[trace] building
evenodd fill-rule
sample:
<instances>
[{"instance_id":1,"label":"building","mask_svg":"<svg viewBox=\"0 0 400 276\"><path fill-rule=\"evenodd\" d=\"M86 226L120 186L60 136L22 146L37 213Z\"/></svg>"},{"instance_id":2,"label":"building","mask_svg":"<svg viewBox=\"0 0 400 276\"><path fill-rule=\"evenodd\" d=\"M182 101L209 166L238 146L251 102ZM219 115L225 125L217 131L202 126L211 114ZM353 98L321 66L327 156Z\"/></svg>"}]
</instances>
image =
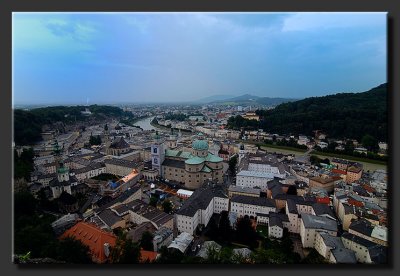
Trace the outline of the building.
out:
<instances>
[{"instance_id":1,"label":"building","mask_svg":"<svg viewBox=\"0 0 400 276\"><path fill-rule=\"evenodd\" d=\"M335 184L343 179L339 176L334 176L322 175L320 176L316 176L309 179L309 187L311 188L315 188L322 189L329 193L329 192L333 192Z\"/></svg>"},{"instance_id":2,"label":"building","mask_svg":"<svg viewBox=\"0 0 400 276\"><path fill-rule=\"evenodd\" d=\"M135 170L140 173L143 168L143 165L140 165L132 161L124 160L120 159L116 159L112 158L114 159L105 159L104 163L106 167L106 173L113 174L117 176L124 176L128 175L133 171Z\"/></svg>"},{"instance_id":3,"label":"building","mask_svg":"<svg viewBox=\"0 0 400 276\"><path fill-rule=\"evenodd\" d=\"M316 216L307 214L301 214L300 229L300 235L302 244L304 248L314 248L315 244L316 236L317 232L324 232L332 236L337 236L337 225L336 221L323 217Z\"/></svg>"},{"instance_id":4,"label":"building","mask_svg":"<svg viewBox=\"0 0 400 276\"><path fill-rule=\"evenodd\" d=\"M187 252L190 246L194 239L194 237L190 234L186 232L182 232L179 236L176 237L168 247L170 249L175 249L183 253L184 254Z\"/></svg>"},{"instance_id":5,"label":"building","mask_svg":"<svg viewBox=\"0 0 400 276\"><path fill-rule=\"evenodd\" d=\"M52 194L54 199L60 197L60 196L64 191L69 194L72 195L71 186L77 185L78 183L76 177L72 176L70 178L69 171L69 170L61 164L57 171L57 178L55 178L49 182L49 186L51 187Z\"/></svg>"},{"instance_id":6,"label":"building","mask_svg":"<svg viewBox=\"0 0 400 276\"><path fill-rule=\"evenodd\" d=\"M250 196L238 195L233 197L230 201L230 211L237 213L238 217L244 217L246 214L250 217L256 218L260 214L268 215L270 212L276 212L276 206L274 200L263 197L256 197Z\"/></svg>"},{"instance_id":7,"label":"building","mask_svg":"<svg viewBox=\"0 0 400 276\"><path fill-rule=\"evenodd\" d=\"M246 112L245 116L244 114L243 117L244 119L253 120L259 121L259 116L254 112Z\"/></svg>"},{"instance_id":8,"label":"building","mask_svg":"<svg viewBox=\"0 0 400 276\"><path fill-rule=\"evenodd\" d=\"M346 248L354 251L356 257L358 262L364 263L368 263L381 264L387 263L387 248L378 244L372 242L356 235L346 232L344 232L341 237L343 243Z\"/></svg>"},{"instance_id":9,"label":"building","mask_svg":"<svg viewBox=\"0 0 400 276\"><path fill-rule=\"evenodd\" d=\"M127 153L130 151L131 151L130 145L125 141L123 137L118 137L110 144L106 150L106 153L109 155L119 156Z\"/></svg>"},{"instance_id":10,"label":"building","mask_svg":"<svg viewBox=\"0 0 400 276\"><path fill-rule=\"evenodd\" d=\"M228 211L229 207L229 203L228 196L224 192L222 187L213 183L206 183L194 192L184 203L177 213L175 215L175 221L178 232L186 232L192 234L194 233L199 225L206 227L211 217L215 213L220 213L225 210Z\"/></svg>"},{"instance_id":11,"label":"building","mask_svg":"<svg viewBox=\"0 0 400 276\"><path fill-rule=\"evenodd\" d=\"M228 192L229 198L231 198L236 195L242 195L247 196L260 197L261 189L259 188L249 188L241 186L231 185L228 188Z\"/></svg>"},{"instance_id":12,"label":"building","mask_svg":"<svg viewBox=\"0 0 400 276\"><path fill-rule=\"evenodd\" d=\"M173 239L173 230L170 229L165 227L160 227L154 234L153 243L154 251L158 252L161 248L161 247L165 246L167 247L172 243Z\"/></svg>"},{"instance_id":13,"label":"building","mask_svg":"<svg viewBox=\"0 0 400 276\"><path fill-rule=\"evenodd\" d=\"M106 168L105 164L97 162L94 162L90 164L91 165L79 169L73 170L73 172L78 181L78 182L82 182L86 179L87 179L98 176L99 175L106 172Z\"/></svg>"},{"instance_id":14,"label":"building","mask_svg":"<svg viewBox=\"0 0 400 276\"><path fill-rule=\"evenodd\" d=\"M355 220L350 224L348 232L351 234L353 234L362 238L383 246L387 246L387 228L382 226L373 224L369 221L365 219L358 219L360 220Z\"/></svg>"},{"instance_id":15,"label":"building","mask_svg":"<svg viewBox=\"0 0 400 276\"><path fill-rule=\"evenodd\" d=\"M317 232L315 242L315 248L319 254L327 260L332 263L350 263L354 264L358 262L357 261L355 254L352 250L347 249L344 245L341 238L339 237L332 236L326 233L321 232Z\"/></svg>"},{"instance_id":16,"label":"building","mask_svg":"<svg viewBox=\"0 0 400 276\"><path fill-rule=\"evenodd\" d=\"M206 181L211 180L219 183L223 183L223 176L224 172L223 167L223 159L208 152L208 142L200 132L194 142L193 140L191 151L165 150L165 155L161 154L153 157L153 166L155 161L162 160L161 166L162 178L179 183L184 184L187 189L197 189ZM152 144L152 149L158 152L163 149L162 144Z\"/></svg>"},{"instance_id":17,"label":"building","mask_svg":"<svg viewBox=\"0 0 400 276\"><path fill-rule=\"evenodd\" d=\"M78 223L66 231L62 234L61 239L71 237L80 241L85 245L89 247L93 262L98 263L104 263L109 261L110 253L112 247L115 246L116 238L114 234L105 231L100 229L94 225L86 222L78 222Z\"/></svg>"}]
</instances>

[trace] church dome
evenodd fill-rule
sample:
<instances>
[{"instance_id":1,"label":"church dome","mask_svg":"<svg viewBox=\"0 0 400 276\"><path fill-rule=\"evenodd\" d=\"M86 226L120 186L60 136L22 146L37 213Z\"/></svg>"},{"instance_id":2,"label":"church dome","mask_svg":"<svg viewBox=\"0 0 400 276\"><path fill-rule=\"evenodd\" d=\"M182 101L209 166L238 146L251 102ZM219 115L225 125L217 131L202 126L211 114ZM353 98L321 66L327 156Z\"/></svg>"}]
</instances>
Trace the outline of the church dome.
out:
<instances>
[{"instance_id":1,"label":"church dome","mask_svg":"<svg viewBox=\"0 0 400 276\"><path fill-rule=\"evenodd\" d=\"M208 150L209 146L208 148L208 142L205 140L195 140L194 142L193 140L192 147L195 150L201 151L204 150Z\"/></svg>"}]
</instances>

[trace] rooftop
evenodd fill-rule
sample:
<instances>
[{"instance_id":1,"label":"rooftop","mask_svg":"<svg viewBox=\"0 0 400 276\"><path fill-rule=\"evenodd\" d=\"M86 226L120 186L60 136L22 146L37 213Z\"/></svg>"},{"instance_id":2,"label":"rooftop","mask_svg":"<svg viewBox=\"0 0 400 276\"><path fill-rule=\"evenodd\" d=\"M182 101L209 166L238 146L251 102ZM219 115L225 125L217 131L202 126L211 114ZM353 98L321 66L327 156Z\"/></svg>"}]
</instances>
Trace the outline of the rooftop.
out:
<instances>
[{"instance_id":1,"label":"rooftop","mask_svg":"<svg viewBox=\"0 0 400 276\"><path fill-rule=\"evenodd\" d=\"M320 229L330 231L337 231L337 225L336 221L323 217L306 214L302 214L301 218L304 224L305 228L316 229Z\"/></svg>"}]
</instances>

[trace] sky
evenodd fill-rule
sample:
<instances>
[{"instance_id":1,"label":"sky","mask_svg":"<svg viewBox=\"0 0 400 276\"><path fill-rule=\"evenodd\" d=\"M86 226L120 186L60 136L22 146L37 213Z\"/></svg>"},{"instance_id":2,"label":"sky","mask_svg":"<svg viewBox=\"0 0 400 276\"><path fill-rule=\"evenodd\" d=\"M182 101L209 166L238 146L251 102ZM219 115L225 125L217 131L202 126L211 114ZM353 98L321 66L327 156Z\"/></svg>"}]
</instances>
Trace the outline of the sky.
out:
<instances>
[{"instance_id":1,"label":"sky","mask_svg":"<svg viewBox=\"0 0 400 276\"><path fill-rule=\"evenodd\" d=\"M172 102L191 101L214 95L231 95L236 96L246 94L267 97L300 98L346 92L364 92L387 81L387 13L305 13L125 13L34 13L16 12L12 16L13 104L70 104Z\"/></svg>"}]
</instances>

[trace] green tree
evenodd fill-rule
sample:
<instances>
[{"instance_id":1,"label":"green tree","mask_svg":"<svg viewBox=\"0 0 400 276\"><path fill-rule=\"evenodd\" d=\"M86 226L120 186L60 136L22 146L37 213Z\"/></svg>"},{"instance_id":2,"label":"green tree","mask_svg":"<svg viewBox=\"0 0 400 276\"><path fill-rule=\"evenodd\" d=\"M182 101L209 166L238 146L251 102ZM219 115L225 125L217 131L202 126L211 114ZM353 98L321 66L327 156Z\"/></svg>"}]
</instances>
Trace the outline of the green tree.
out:
<instances>
[{"instance_id":1,"label":"green tree","mask_svg":"<svg viewBox=\"0 0 400 276\"><path fill-rule=\"evenodd\" d=\"M236 173L235 172L236 167L238 160L238 159L237 155L235 155L229 160L228 165L229 163L229 170L231 173L232 174Z\"/></svg>"},{"instance_id":2,"label":"green tree","mask_svg":"<svg viewBox=\"0 0 400 276\"><path fill-rule=\"evenodd\" d=\"M236 230L236 239L240 242L244 244L250 246L248 247L253 248L257 247L258 241L257 243L258 236L256 230L253 228L252 223L248 215L245 215L244 217L240 219L237 223Z\"/></svg>"},{"instance_id":3,"label":"green tree","mask_svg":"<svg viewBox=\"0 0 400 276\"><path fill-rule=\"evenodd\" d=\"M126 264L132 264L139 263L140 261L140 249L139 244L133 242L131 238L127 238L126 233L123 233L117 238L115 246L111 249L110 256L110 258L112 263Z\"/></svg>"},{"instance_id":4,"label":"green tree","mask_svg":"<svg viewBox=\"0 0 400 276\"><path fill-rule=\"evenodd\" d=\"M156 207L158 202L158 198L154 196L151 196L150 199L149 205L154 206L152 207Z\"/></svg>"},{"instance_id":5,"label":"green tree","mask_svg":"<svg viewBox=\"0 0 400 276\"><path fill-rule=\"evenodd\" d=\"M85 245L80 241L69 237L59 241L56 251L56 259L65 261L69 263L83 264L92 263L89 247Z\"/></svg>"},{"instance_id":6,"label":"green tree","mask_svg":"<svg viewBox=\"0 0 400 276\"><path fill-rule=\"evenodd\" d=\"M368 134L363 136L361 141L362 145L370 151L376 152L378 149L379 148L377 139L372 136Z\"/></svg>"},{"instance_id":7,"label":"green tree","mask_svg":"<svg viewBox=\"0 0 400 276\"><path fill-rule=\"evenodd\" d=\"M233 231L229 220L229 215L228 211L222 211L220 215L220 218L218 228L219 239L224 241L228 241L229 242L231 240L232 232Z\"/></svg>"},{"instance_id":8,"label":"green tree","mask_svg":"<svg viewBox=\"0 0 400 276\"><path fill-rule=\"evenodd\" d=\"M166 213L170 213L172 210L172 205L171 201L167 200L164 200L162 204L163 211Z\"/></svg>"},{"instance_id":9,"label":"green tree","mask_svg":"<svg viewBox=\"0 0 400 276\"><path fill-rule=\"evenodd\" d=\"M144 249L145 250L152 251L154 250L153 243L153 233L152 235L149 231L145 231L142 235L140 242L140 247Z\"/></svg>"}]
</instances>

